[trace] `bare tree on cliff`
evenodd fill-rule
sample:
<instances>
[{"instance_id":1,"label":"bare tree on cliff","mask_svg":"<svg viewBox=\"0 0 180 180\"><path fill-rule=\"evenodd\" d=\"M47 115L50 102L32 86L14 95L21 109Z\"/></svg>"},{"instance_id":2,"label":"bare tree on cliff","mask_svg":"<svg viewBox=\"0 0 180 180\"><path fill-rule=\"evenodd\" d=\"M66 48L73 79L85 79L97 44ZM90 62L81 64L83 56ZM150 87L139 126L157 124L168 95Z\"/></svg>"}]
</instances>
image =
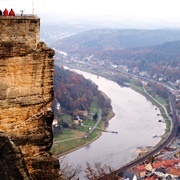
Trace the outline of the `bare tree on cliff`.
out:
<instances>
[{"instance_id":1,"label":"bare tree on cliff","mask_svg":"<svg viewBox=\"0 0 180 180\"><path fill-rule=\"evenodd\" d=\"M95 180L99 179L104 180L116 180L116 178L115 174L111 173L115 170L108 165L104 165L100 162L95 162L94 165L90 165L87 161L86 166L84 179L91 180ZM60 159L60 168L63 175L63 178L67 180L79 180L79 175L82 170L82 167L79 165L78 165L75 167L74 167L68 163L66 157L64 157Z\"/></svg>"},{"instance_id":2,"label":"bare tree on cliff","mask_svg":"<svg viewBox=\"0 0 180 180\"><path fill-rule=\"evenodd\" d=\"M67 180L77 180L80 178L78 177L81 171L82 171L82 167L79 165L78 165L74 168L73 166L69 164L66 158L67 157L64 157L60 159L60 169L63 175L63 178Z\"/></svg>"},{"instance_id":3,"label":"bare tree on cliff","mask_svg":"<svg viewBox=\"0 0 180 180\"><path fill-rule=\"evenodd\" d=\"M100 179L104 180L102 179L107 180L115 180L115 176L114 175L110 175L111 172L112 174L113 170L109 165L105 165L104 163L104 165L100 162L96 162L95 161L94 166L91 166L88 162L86 165L86 171L85 169L86 174L85 178L88 180L95 180ZM107 176L108 175L110 176Z\"/></svg>"}]
</instances>

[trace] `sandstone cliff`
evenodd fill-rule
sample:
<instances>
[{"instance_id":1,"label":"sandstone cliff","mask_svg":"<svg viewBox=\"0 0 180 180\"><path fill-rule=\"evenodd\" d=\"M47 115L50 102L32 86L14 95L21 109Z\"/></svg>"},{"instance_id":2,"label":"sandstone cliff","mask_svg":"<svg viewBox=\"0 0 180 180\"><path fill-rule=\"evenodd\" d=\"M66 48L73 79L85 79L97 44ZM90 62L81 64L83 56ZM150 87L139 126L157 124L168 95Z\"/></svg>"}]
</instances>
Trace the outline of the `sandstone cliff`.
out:
<instances>
[{"instance_id":1,"label":"sandstone cliff","mask_svg":"<svg viewBox=\"0 0 180 180\"><path fill-rule=\"evenodd\" d=\"M57 179L61 179L59 171L59 163L58 159L52 156L49 152L52 145L52 131L51 126L53 118L53 114L51 108L53 97L53 72L54 64L53 62L54 50L46 47L45 43L37 43L36 50L22 42L11 41L13 42L4 42L0 41L0 82L1 80L0 89L0 179L34 179L41 180L49 179L53 180Z\"/></svg>"}]
</instances>

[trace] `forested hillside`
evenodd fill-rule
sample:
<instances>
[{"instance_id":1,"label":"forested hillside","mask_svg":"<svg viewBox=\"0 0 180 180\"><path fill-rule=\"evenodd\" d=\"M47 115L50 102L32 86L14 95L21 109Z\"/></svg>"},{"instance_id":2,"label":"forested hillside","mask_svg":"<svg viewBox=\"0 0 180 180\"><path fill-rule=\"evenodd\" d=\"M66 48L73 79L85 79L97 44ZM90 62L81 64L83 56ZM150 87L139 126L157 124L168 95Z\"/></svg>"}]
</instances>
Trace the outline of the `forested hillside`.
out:
<instances>
[{"instance_id":1,"label":"forested hillside","mask_svg":"<svg viewBox=\"0 0 180 180\"><path fill-rule=\"evenodd\" d=\"M103 111L103 116L107 115L107 113L108 113L106 108L110 108L111 107L109 99L105 98L105 97L98 89L97 85L96 85L91 81L84 78L83 76L71 71L67 70L66 70L62 67L55 66L54 77L54 86L55 100L60 103L63 112L73 116L78 114L79 116L81 111L88 111L91 104L94 100L96 100Z\"/></svg>"},{"instance_id":2,"label":"forested hillside","mask_svg":"<svg viewBox=\"0 0 180 180\"><path fill-rule=\"evenodd\" d=\"M180 31L178 30L115 30L109 30L92 30L81 33L59 41L57 43L55 46L57 50L65 51L68 54L65 57L60 54L56 54L56 59L72 61L76 60L86 62L90 61L94 64L102 64L105 66L111 65L113 64L119 66L126 66L126 69L132 71L136 68L140 72L147 71L150 76L160 78L174 82L180 78Z\"/></svg>"},{"instance_id":3,"label":"forested hillside","mask_svg":"<svg viewBox=\"0 0 180 180\"><path fill-rule=\"evenodd\" d=\"M173 64L178 61L179 61L180 57L180 41L175 41L171 42L167 42L159 45L154 46L150 46L134 48L130 48L119 50L110 50L102 51L98 53L96 53L96 57L104 59L104 58L109 59L112 61L117 62L123 60L138 60L151 62L164 61L170 62Z\"/></svg>"},{"instance_id":4,"label":"forested hillside","mask_svg":"<svg viewBox=\"0 0 180 180\"><path fill-rule=\"evenodd\" d=\"M178 30L161 29L157 30L145 30L125 29L94 29L96 30L91 30L79 33L70 37L58 40L57 42L53 44L54 47L61 50L66 52L69 54L73 54L75 53L80 54L83 56L94 54L102 51L111 50L117 50L126 48L130 48L148 46L156 45L164 43L170 41L180 40L180 31Z\"/></svg>"}]
</instances>

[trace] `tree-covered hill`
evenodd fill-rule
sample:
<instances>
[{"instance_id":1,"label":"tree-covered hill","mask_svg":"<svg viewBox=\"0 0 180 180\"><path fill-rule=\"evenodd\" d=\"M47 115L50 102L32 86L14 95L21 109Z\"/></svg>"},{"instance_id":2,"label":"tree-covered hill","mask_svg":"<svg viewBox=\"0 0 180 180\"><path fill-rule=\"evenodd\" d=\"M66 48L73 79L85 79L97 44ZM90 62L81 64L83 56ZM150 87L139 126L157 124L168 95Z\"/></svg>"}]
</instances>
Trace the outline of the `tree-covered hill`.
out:
<instances>
[{"instance_id":1,"label":"tree-covered hill","mask_svg":"<svg viewBox=\"0 0 180 180\"><path fill-rule=\"evenodd\" d=\"M58 40L57 42L53 44L54 47L59 50L67 52L69 54L80 54L83 56L85 56L108 50L117 50L126 48L130 48L148 46L152 46L164 43L170 41L180 40L180 30L167 29L151 30L126 29L94 29L96 30L91 30L79 33L70 37Z\"/></svg>"},{"instance_id":2,"label":"tree-covered hill","mask_svg":"<svg viewBox=\"0 0 180 180\"><path fill-rule=\"evenodd\" d=\"M91 81L86 79L81 75L69 70L65 69L62 67L55 66L54 77L54 88L55 100L60 103L63 112L73 116L75 112L82 111L88 111L91 104L96 99L102 109L103 115L108 110L105 108L109 108L111 107L110 102L108 99L106 99L98 89L97 85L96 85Z\"/></svg>"},{"instance_id":3,"label":"tree-covered hill","mask_svg":"<svg viewBox=\"0 0 180 180\"><path fill-rule=\"evenodd\" d=\"M162 30L118 30L104 29L102 30L92 30L81 33L62 40L57 42L55 46L57 50L61 50L67 52L68 55L64 59L69 61L76 59L84 61L84 60L91 61L95 64L100 62L106 64L114 64L119 66L124 65L130 70L136 68L140 71L146 71L152 76L157 75L157 77L163 77L172 81L180 80L180 30L170 30L166 29ZM62 55L59 59L63 59Z\"/></svg>"},{"instance_id":4,"label":"tree-covered hill","mask_svg":"<svg viewBox=\"0 0 180 180\"><path fill-rule=\"evenodd\" d=\"M180 63L180 41L173 41L171 42L167 42L159 45L153 46L140 47L136 48L131 48L119 50L116 50L102 51L96 54L96 58L97 57L101 59L108 59L112 61L117 63L121 61L121 60L125 60L129 61L130 60L134 61L134 60L151 62L155 62L162 61L172 63L169 65L173 64L177 64Z\"/></svg>"}]
</instances>

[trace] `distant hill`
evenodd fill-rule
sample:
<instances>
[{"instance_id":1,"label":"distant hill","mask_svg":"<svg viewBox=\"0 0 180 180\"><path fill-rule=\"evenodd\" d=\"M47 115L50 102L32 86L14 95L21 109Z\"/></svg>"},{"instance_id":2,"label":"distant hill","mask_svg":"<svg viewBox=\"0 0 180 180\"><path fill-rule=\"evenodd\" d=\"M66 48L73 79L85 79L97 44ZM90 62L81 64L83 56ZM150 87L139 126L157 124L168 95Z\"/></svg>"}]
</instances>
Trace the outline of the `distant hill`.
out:
<instances>
[{"instance_id":1,"label":"distant hill","mask_svg":"<svg viewBox=\"0 0 180 180\"><path fill-rule=\"evenodd\" d=\"M117 62L116 63L122 60L138 60L151 62L164 61L169 62L176 61L180 61L180 41L174 41L172 42L167 42L160 45L150 46L135 48L131 48L119 50L112 50L102 51L95 54L96 56L97 57L101 59L108 59L113 62Z\"/></svg>"},{"instance_id":2,"label":"distant hill","mask_svg":"<svg viewBox=\"0 0 180 180\"><path fill-rule=\"evenodd\" d=\"M75 35L73 35L67 38L61 39L56 42L52 46L59 50L67 52L69 54L75 54L75 53L83 55L89 55L101 52L101 51L116 50L120 50L126 48L131 48L147 46L152 46L164 43L170 41L175 41L180 40L180 30L167 29L151 30L147 30L125 29L94 29L96 30L91 30L79 33Z\"/></svg>"}]
</instances>

